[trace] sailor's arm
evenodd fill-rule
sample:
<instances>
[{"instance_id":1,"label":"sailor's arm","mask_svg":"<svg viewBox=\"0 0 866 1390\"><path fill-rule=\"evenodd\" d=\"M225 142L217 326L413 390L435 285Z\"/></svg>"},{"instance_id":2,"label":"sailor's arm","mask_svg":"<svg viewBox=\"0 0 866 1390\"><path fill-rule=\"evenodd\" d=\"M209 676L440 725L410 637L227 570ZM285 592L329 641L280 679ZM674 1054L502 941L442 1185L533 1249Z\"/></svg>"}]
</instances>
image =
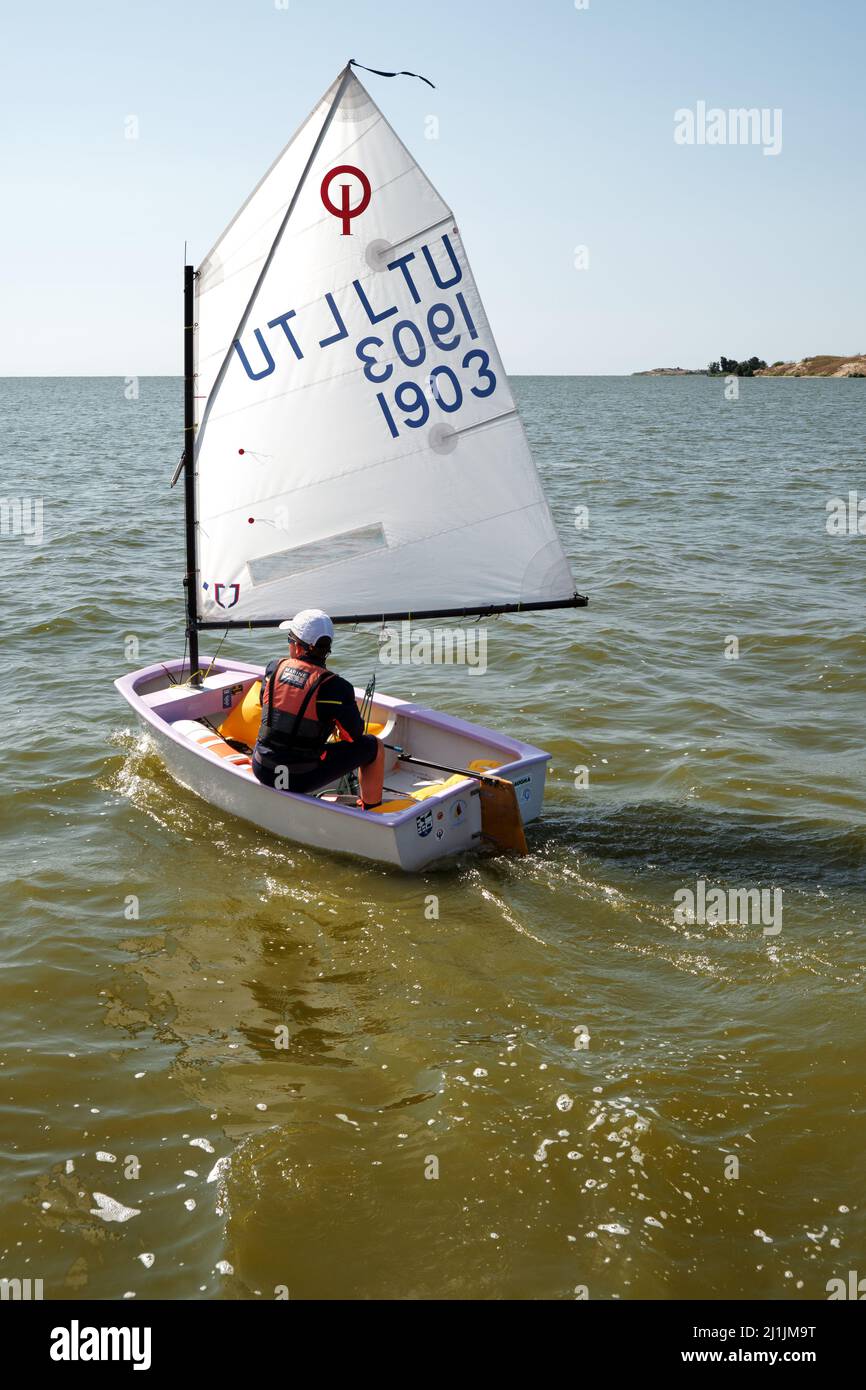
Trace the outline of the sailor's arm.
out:
<instances>
[{"instance_id":1,"label":"sailor's arm","mask_svg":"<svg viewBox=\"0 0 866 1390\"><path fill-rule=\"evenodd\" d=\"M345 741L356 742L364 735L364 724L358 709L353 688L349 682L339 676L325 685L317 699L317 707L322 714L332 718L339 738Z\"/></svg>"}]
</instances>

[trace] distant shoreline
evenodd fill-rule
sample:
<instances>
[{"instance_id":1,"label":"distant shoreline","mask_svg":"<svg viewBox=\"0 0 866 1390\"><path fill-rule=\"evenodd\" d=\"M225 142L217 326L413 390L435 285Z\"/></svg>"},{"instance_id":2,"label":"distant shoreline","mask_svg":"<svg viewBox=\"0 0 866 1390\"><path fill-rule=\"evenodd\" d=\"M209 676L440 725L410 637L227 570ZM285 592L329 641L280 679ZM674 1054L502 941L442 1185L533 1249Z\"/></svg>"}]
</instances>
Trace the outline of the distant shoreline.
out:
<instances>
[{"instance_id":1,"label":"distant shoreline","mask_svg":"<svg viewBox=\"0 0 866 1390\"><path fill-rule=\"evenodd\" d=\"M805 358L799 361L776 362L771 366L755 369L754 377L827 378L866 378L866 353L852 356L835 356L823 355ZM687 369L679 367L661 367L632 373L633 376L694 376L726 375L723 371L711 373L708 368L698 369Z\"/></svg>"},{"instance_id":2,"label":"distant shoreline","mask_svg":"<svg viewBox=\"0 0 866 1390\"><path fill-rule=\"evenodd\" d=\"M660 368L647 369L631 373L632 376L682 376L701 375L705 376L709 375L708 369L686 369L679 367L658 367Z\"/></svg>"}]
</instances>

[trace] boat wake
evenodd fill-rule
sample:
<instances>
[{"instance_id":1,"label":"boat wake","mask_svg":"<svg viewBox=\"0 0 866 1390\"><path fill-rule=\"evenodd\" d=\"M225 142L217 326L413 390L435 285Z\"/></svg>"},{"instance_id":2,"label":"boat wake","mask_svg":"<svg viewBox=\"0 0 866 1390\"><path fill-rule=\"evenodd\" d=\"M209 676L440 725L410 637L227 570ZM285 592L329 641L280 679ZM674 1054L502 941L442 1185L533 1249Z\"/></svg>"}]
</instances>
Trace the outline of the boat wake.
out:
<instances>
[{"instance_id":1,"label":"boat wake","mask_svg":"<svg viewBox=\"0 0 866 1390\"><path fill-rule=\"evenodd\" d=\"M823 884L839 888L866 886L866 829L793 817L782 823L772 817L728 810L708 810L692 804L643 801L625 805L593 805L592 809L574 814L548 802L543 820L531 834L531 846L548 855L574 850L634 872L658 870L682 875L729 876L752 876L813 886Z\"/></svg>"}]
</instances>

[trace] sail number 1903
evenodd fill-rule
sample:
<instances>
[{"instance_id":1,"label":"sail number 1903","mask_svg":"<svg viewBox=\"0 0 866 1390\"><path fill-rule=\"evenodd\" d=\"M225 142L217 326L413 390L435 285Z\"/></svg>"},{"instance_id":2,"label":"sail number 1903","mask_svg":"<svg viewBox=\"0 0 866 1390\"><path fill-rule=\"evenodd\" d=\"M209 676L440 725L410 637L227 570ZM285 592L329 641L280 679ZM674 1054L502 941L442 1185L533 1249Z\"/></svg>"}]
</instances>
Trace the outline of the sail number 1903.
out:
<instances>
[{"instance_id":1,"label":"sail number 1903","mask_svg":"<svg viewBox=\"0 0 866 1390\"><path fill-rule=\"evenodd\" d=\"M399 382L376 392L376 398L392 437L397 438L402 427L416 429L423 427L431 416L431 402L447 415L459 412L467 394L483 399L493 394L497 384L487 351L477 346L458 353L467 340L477 340L478 333L463 294L458 292L455 297L462 323L452 305L442 302L433 304L425 314L426 338L413 320L403 319L393 325L390 336L397 359L414 370L424 365L428 355L428 343L442 352L458 354L454 360L466 375L462 381L452 366L444 362L430 368L423 387L413 380ZM395 364L380 357L385 344L381 337L367 336L357 344L356 354L363 365L365 378L377 386L391 381L395 371Z\"/></svg>"}]
</instances>

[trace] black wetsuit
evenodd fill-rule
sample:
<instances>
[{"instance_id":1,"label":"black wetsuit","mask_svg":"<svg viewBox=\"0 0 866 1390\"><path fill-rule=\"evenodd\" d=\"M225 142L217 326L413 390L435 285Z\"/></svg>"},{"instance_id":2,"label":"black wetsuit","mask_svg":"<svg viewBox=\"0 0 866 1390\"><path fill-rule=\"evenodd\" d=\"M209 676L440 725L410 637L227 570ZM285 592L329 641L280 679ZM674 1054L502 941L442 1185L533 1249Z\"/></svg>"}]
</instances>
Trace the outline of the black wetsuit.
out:
<instances>
[{"instance_id":1,"label":"black wetsuit","mask_svg":"<svg viewBox=\"0 0 866 1390\"><path fill-rule=\"evenodd\" d=\"M254 750L252 764L256 777L266 785L274 786L279 775L281 789L297 793L310 793L320 789L349 772L373 762L377 756L379 744L374 736L365 734L353 687L348 680L332 673L316 694L316 705L323 731L323 740L334 728L341 732L341 742L328 744L321 757L311 761L308 755L299 757L282 741L274 730L261 730ZM263 680L263 689L275 670L285 658L278 658L268 663ZM285 784L285 772L280 777L280 769L288 769L288 785Z\"/></svg>"}]
</instances>

